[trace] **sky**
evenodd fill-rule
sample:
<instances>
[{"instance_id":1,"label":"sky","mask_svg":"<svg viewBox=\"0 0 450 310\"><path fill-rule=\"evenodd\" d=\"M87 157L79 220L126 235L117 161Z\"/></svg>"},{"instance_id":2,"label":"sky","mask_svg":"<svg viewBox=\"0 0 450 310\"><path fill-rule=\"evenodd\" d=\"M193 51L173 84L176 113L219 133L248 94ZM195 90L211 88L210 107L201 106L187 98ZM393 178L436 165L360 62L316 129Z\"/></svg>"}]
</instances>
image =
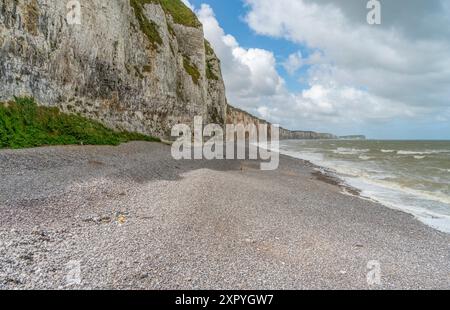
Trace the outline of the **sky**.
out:
<instances>
[{"instance_id":1,"label":"sky","mask_svg":"<svg viewBox=\"0 0 450 310\"><path fill-rule=\"evenodd\" d=\"M366 18L369 11L366 6L369 0L226 0L182 0L193 9L203 24L205 36L211 43L220 59L229 103L291 130L312 130L340 135L363 134L372 139L450 139L450 0L381 0L381 25L369 25Z\"/></svg>"}]
</instances>

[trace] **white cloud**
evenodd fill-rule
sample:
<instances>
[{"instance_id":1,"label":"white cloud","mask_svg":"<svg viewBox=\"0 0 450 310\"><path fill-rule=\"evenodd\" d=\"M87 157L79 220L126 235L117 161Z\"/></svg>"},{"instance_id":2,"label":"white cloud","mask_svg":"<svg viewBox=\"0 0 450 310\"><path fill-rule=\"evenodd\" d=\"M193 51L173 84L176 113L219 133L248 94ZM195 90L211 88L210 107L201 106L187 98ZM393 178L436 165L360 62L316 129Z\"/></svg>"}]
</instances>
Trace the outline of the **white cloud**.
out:
<instances>
[{"instance_id":1,"label":"white cloud","mask_svg":"<svg viewBox=\"0 0 450 310\"><path fill-rule=\"evenodd\" d=\"M210 5L203 4L197 12L198 17L203 24L206 38L210 41L214 48L222 63L222 69L227 91L228 99L230 103L240 107L254 111L260 106L262 98L272 96L281 92L284 88L284 80L281 78L276 69L276 61L273 53L266 50L253 48L248 49L241 47L235 38L231 34L226 34L219 24Z\"/></svg>"},{"instance_id":2,"label":"white cloud","mask_svg":"<svg viewBox=\"0 0 450 310\"><path fill-rule=\"evenodd\" d=\"M302 74L302 83L307 85L305 90L294 93L288 91L282 78L277 71L277 64L272 51L242 47L236 39L221 28L210 6L204 4L196 12L204 26L205 36L212 44L221 61L229 102L259 116L293 129L309 129L339 133L351 133L359 129L383 127L394 120L447 120L450 113L449 101L450 95L450 39L448 27L440 27L450 20L448 3L443 9L437 5L442 0L437 0L383 1L383 27L369 27L365 21L366 11L360 0L351 0L339 2L328 0L245 0L248 10L246 22L258 34L285 39L298 44L309 51L307 58L299 52L291 55L281 63L289 74L294 75L301 68L307 68L307 75ZM438 28L430 24L426 16L432 16Z\"/></svg>"},{"instance_id":3,"label":"white cloud","mask_svg":"<svg viewBox=\"0 0 450 310\"><path fill-rule=\"evenodd\" d=\"M383 20L390 26L380 27L370 27L364 22L366 12L360 1L340 2L325 0L277 0L246 0L249 10L246 20L249 26L259 34L282 38L322 52L323 58L318 54L303 62L311 65L307 79L310 88L301 94L295 95L298 104L309 116L324 120L333 114L333 121L344 123L351 119L373 121L388 121L395 118L423 118L439 112L450 105L450 55L448 51L450 47L450 37L443 34L449 31L446 26L444 33L432 32L427 36L419 33L421 29L427 29L429 23L421 22L421 14L434 6L438 8L439 0L434 0L424 7L424 2L415 1L383 1L383 11L388 16ZM396 19L391 21L389 14L391 6L398 6L400 2L404 12L410 10L412 15L407 18L402 14ZM285 65L295 70L300 61L299 56L291 55ZM436 10L434 14L436 23L449 18ZM407 25L413 15L416 20L416 28L412 28Z\"/></svg>"},{"instance_id":4,"label":"white cloud","mask_svg":"<svg viewBox=\"0 0 450 310\"><path fill-rule=\"evenodd\" d=\"M287 72L291 75L293 75L303 66L304 62L301 52L290 54L287 60L283 63L283 66Z\"/></svg>"}]
</instances>

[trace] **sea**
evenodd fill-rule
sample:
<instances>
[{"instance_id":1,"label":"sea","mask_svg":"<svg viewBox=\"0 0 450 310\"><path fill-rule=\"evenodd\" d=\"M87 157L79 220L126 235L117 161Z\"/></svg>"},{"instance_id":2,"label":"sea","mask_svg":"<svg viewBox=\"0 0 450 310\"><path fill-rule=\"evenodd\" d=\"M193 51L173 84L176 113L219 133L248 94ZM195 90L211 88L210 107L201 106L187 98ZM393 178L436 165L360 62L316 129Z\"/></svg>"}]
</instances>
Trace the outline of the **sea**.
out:
<instances>
[{"instance_id":1,"label":"sea","mask_svg":"<svg viewBox=\"0 0 450 310\"><path fill-rule=\"evenodd\" d=\"M330 173L339 178L348 185L359 190L362 197L378 202L388 207L406 212L413 215L419 220L428 225L443 232L450 233L450 141L392 141L370 140L287 140L280 142L280 153L309 161L323 169L325 173Z\"/></svg>"}]
</instances>

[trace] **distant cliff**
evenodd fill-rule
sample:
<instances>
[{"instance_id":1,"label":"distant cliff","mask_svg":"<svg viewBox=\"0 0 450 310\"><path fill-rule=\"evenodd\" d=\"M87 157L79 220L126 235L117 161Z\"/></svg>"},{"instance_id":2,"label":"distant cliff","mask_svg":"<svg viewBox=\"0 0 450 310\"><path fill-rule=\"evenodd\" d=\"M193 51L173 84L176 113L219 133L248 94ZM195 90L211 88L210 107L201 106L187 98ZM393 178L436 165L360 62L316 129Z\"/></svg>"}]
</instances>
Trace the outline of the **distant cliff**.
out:
<instances>
[{"instance_id":1,"label":"distant cliff","mask_svg":"<svg viewBox=\"0 0 450 310\"><path fill-rule=\"evenodd\" d=\"M339 139L346 140L366 140L366 136L362 135L349 135L347 136L340 136Z\"/></svg>"},{"instance_id":2,"label":"distant cliff","mask_svg":"<svg viewBox=\"0 0 450 310\"><path fill-rule=\"evenodd\" d=\"M227 123L233 124L234 123L240 123L246 125L253 124L257 126L260 124L269 124L267 121L254 116L247 112L229 105L227 111ZM336 135L325 133L319 133L311 131L292 131L284 128L280 128L280 140L297 139L337 139Z\"/></svg>"},{"instance_id":3,"label":"distant cliff","mask_svg":"<svg viewBox=\"0 0 450 310\"><path fill-rule=\"evenodd\" d=\"M258 118L247 112L238 108L228 105L227 110L227 124L235 124L239 123L244 125L246 126L250 124L253 124L257 126L260 124L269 124L268 122L262 119Z\"/></svg>"},{"instance_id":4,"label":"distant cliff","mask_svg":"<svg viewBox=\"0 0 450 310\"><path fill-rule=\"evenodd\" d=\"M334 135L329 133L319 133L311 131L292 131L282 128L280 131L280 139L286 140L289 139L337 139L337 136Z\"/></svg>"}]
</instances>

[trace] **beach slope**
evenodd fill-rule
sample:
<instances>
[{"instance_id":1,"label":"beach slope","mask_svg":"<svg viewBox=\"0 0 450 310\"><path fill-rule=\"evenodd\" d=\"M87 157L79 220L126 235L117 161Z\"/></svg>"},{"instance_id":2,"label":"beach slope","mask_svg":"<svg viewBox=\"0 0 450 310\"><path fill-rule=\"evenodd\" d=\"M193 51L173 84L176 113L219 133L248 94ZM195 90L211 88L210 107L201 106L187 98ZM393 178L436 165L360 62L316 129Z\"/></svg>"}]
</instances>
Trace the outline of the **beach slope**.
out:
<instances>
[{"instance_id":1,"label":"beach slope","mask_svg":"<svg viewBox=\"0 0 450 310\"><path fill-rule=\"evenodd\" d=\"M258 162L240 161L174 161L170 155L170 147L159 143L133 142L119 146L69 146L0 151L0 289L307 289L403 289L450 288L450 236L427 227L409 215L348 194L332 180L318 174L311 163L283 156L277 171L260 171ZM376 263L380 268L382 283L369 285L366 277Z\"/></svg>"}]
</instances>

